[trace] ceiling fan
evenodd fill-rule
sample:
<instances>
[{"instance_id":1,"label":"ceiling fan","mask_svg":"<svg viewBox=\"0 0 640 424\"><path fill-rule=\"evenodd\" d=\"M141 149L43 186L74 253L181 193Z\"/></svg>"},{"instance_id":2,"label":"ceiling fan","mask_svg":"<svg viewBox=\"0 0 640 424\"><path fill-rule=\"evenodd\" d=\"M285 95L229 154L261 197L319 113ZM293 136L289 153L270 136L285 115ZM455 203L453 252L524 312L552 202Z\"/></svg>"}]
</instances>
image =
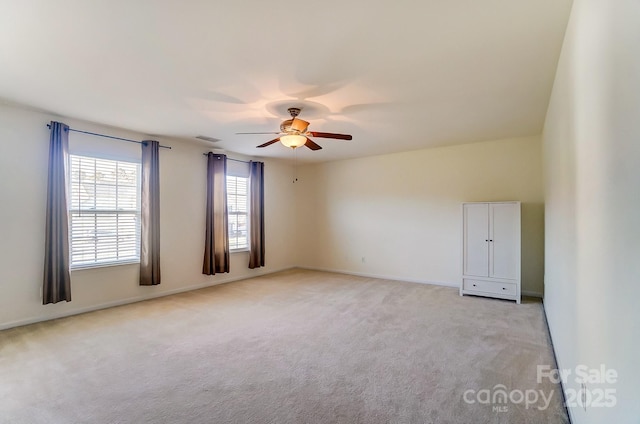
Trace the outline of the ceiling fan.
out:
<instances>
[{"instance_id":1,"label":"ceiling fan","mask_svg":"<svg viewBox=\"0 0 640 424\"><path fill-rule=\"evenodd\" d=\"M319 150L323 148L308 137L328 138L342 140L352 140L352 135L330 133L322 132L308 131L309 122L297 118L302 109L293 107L287 109L292 118L282 122L280 126L280 132L236 133L239 134L276 134L280 136L256 147L261 148L266 147L279 141L284 145L293 149L297 148L303 145L312 150Z\"/></svg>"}]
</instances>

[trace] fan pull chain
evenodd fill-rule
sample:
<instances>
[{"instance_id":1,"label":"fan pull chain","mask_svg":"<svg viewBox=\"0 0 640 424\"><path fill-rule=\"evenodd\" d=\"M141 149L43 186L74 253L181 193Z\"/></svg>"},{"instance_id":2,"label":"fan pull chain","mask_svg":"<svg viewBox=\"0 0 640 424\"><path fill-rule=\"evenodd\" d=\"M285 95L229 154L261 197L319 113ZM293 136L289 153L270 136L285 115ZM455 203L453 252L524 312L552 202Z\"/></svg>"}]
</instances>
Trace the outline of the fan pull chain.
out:
<instances>
[{"instance_id":1,"label":"fan pull chain","mask_svg":"<svg viewBox=\"0 0 640 424\"><path fill-rule=\"evenodd\" d=\"M295 147L293 150L294 161L293 162L293 181L294 185L298 180L297 175L297 150Z\"/></svg>"}]
</instances>

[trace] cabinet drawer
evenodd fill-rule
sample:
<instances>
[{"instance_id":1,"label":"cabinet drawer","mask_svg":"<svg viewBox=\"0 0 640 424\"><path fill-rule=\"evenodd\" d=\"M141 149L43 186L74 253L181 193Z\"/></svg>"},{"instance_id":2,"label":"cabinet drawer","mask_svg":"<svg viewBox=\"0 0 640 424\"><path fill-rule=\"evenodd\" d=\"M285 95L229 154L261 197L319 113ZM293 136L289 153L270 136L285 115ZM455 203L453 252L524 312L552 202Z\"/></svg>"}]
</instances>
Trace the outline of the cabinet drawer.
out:
<instances>
[{"instance_id":1,"label":"cabinet drawer","mask_svg":"<svg viewBox=\"0 0 640 424\"><path fill-rule=\"evenodd\" d=\"M512 283L478 280L464 279L463 284L463 290L476 291L486 293L498 294L507 295L516 295L516 284Z\"/></svg>"}]
</instances>

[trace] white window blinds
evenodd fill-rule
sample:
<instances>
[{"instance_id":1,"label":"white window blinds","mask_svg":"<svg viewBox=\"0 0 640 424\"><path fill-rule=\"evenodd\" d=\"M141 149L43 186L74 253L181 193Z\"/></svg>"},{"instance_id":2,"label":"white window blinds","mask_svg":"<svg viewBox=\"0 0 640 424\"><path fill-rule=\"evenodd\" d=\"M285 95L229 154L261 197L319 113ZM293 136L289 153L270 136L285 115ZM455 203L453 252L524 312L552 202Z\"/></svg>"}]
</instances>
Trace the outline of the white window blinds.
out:
<instances>
[{"instance_id":1,"label":"white window blinds","mask_svg":"<svg viewBox=\"0 0 640 424\"><path fill-rule=\"evenodd\" d=\"M228 214L229 236L229 246L231 250L247 249L249 247L248 242L248 178L235 176L227 175L227 200Z\"/></svg>"},{"instance_id":2,"label":"white window blinds","mask_svg":"<svg viewBox=\"0 0 640 424\"><path fill-rule=\"evenodd\" d=\"M70 234L71 268L105 265L111 263L134 262L139 261L140 229L140 163L117 161L85 156L70 155Z\"/></svg>"}]
</instances>

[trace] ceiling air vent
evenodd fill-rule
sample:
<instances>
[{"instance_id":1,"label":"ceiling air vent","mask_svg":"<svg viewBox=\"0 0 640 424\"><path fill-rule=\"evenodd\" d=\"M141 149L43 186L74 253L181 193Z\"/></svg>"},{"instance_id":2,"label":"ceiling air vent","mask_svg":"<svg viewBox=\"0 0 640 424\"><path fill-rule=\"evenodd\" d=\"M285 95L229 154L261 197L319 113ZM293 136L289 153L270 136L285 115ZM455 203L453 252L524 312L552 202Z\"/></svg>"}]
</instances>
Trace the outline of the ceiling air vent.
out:
<instances>
[{"instance_id":1,"label":"ceiling air vent","mask_svg":"<svg viewBox=\"0 0 640 424\"><path fill-rule=\"evenodd\" d=\"M194 138L210 142L218 142L221 140L219 139L202 135L199 135Z\"/></svg>"}]
</instances>

